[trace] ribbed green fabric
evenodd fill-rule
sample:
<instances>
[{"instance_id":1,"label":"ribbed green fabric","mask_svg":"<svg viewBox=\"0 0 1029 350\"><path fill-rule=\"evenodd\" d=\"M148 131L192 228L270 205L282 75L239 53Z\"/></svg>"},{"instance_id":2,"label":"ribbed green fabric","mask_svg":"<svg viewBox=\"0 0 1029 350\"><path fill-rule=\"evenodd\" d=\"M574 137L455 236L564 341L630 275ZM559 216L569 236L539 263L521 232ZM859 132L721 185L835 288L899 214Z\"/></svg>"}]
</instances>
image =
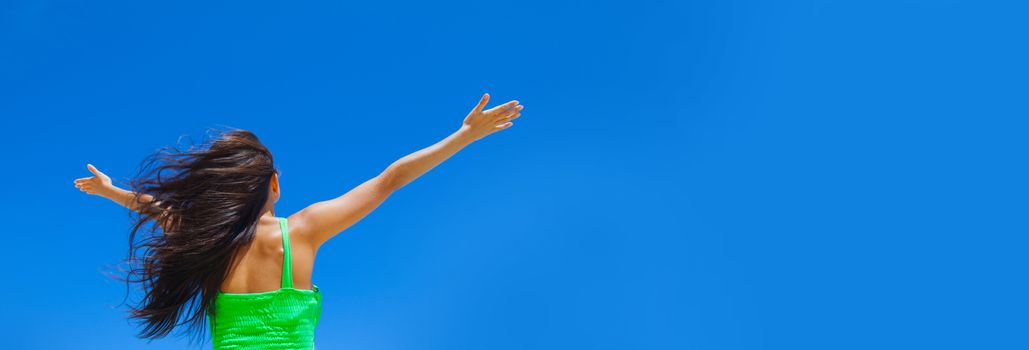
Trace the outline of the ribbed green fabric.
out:
<instances>
[{"instance_id":1,"label":"ribbed green fabric","mask_svg":"<svg viewBox=\"0 0 1029 350\"><path fill-rule=\"evenodd\" d=\"M207 310L214 349L313 349L314 332L320 317L322 294L315 284L311 290L293 288L291 269L291 257L286 218L279 218L284 256L281 285L279 290L255 293L218 293L213 308Z\"/></svg>"}]
</instances>

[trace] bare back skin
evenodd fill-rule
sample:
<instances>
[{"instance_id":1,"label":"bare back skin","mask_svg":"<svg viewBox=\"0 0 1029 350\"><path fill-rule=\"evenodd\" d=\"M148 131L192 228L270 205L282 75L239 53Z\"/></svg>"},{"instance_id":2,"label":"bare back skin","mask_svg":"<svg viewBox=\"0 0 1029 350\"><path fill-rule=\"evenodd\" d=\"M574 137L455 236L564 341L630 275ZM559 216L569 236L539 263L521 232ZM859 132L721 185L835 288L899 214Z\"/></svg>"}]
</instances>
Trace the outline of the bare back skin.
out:
<instances>
[{"instance_id":1,"label":"bare back skin","mask_svg":"<svg viewBox=\"0 0 1029 350\"><path fill-rule=\"evenodd\" d=\"M282 237L278 221L273 215L266 214L260 218L255 238L248 246L241 250L231 265L227 276L221 285L221 291L227 293L254 293L274 291L280 288L284 252L282 245ZM291 239L292 273L295 289L312 289L312 277L315 256L313 247L305 240L294 238L301 236L295 227L287 227ZM294 226L293 222L288 222L288 226Z\"/></svg>"}]
</instances>

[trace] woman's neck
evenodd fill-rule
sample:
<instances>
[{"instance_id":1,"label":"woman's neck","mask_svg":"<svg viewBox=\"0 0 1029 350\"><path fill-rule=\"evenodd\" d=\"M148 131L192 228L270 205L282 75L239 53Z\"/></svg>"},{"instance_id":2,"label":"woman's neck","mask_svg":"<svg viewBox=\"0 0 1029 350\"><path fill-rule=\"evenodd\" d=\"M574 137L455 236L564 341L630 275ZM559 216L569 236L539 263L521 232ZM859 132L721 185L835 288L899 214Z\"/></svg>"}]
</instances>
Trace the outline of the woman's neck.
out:
<instances>
[{"instance_id":1,"label":"woman's neck","mask_svg":"<svg viewBox=\"0 0 1029 350\"><path fill-rule=\"evenodd\" d=\"M277 216L276 218L274 211L274 208L269 208L271 209L267 209L261 216L261 219L264 220L268 219L277 220Z\"/></svg>"}]
</instances>

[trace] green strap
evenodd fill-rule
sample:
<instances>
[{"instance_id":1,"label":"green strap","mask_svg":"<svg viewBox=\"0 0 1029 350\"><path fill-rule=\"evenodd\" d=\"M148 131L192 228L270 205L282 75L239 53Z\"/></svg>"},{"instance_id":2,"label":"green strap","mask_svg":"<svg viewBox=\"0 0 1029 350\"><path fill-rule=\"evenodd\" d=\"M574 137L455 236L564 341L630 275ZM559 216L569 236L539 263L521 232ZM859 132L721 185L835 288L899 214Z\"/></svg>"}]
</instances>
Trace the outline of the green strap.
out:
<instances>
[{"instance_id":1,"label":"green strap","mask_svg":"<svg viewBox=\"0 0 1029 350\"><path fill-rule=\"evenodd\" d=\"M279 218L280 230L282 234L282 244L284 252L283 269L282 273L281 288L293 288L290 241L288 236L287 223L287 218Z\"/></svg>"}]
</instances>

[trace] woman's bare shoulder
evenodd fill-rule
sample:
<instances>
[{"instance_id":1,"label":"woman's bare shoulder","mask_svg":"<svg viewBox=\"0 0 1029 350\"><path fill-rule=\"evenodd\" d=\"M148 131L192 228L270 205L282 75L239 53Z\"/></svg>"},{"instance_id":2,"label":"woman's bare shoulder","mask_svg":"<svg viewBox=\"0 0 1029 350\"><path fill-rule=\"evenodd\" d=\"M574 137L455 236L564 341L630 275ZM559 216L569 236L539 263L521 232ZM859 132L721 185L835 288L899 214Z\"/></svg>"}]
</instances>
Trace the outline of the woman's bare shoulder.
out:
<instances>
[{"instance_id":1,"label":"woman's bare shoulder","mask_svg":"<svg viewBox=\"0 0 1029 350\"><path fill-rule=\"evenodd\" d=\"M304 217L304 213L302 211L293 214L287 217L287 229L291 244L295 246L300 246L314 250L314 244L310 232L310 222Z\"/></svg>"}]
</instances>

